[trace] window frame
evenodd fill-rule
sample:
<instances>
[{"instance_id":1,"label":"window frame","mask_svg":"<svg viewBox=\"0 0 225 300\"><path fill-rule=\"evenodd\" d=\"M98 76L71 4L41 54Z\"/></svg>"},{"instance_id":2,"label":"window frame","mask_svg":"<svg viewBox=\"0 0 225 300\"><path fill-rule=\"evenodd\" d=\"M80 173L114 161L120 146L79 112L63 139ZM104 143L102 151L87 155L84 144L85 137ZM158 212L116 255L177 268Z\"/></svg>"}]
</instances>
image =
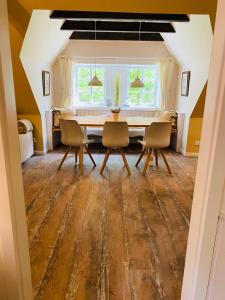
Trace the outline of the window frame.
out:
<instances>
[{"instance_id":1,"label":"window frame","mask_svg":"<svg viewBox=\"0 0 225 300\"><path fill-rule=\"evenodd\" d=\"M139 108L137 107L144 108L149 108L156 109L159 107L160 79L159 69L156 63L151 63L153 64L143 65L128 65L128 75L127 79L128 83L127 90L127 97L129 106L133 108ZM155 71L155 84L154 99L153 103L146 103L140 102L136 104L133 104L130 100L129 93L131 81L130 78L130 71L133 70L138 71L138 73L140 77L140 78L144 83L144 70L146 70L147 69L154 69ZM140 88L139 90L141 95L140 98L141 99L143 95L143 94L147 93L144 90L144 88Z\"/></svg>"},{"instance_id":2,"label":"window frame","mask_svg":"<svg viewBox=\"0 0 225 300\"><path fill-rule=\"evenodd\" d=\"M90 93L90 102L84 102L80 101L79 76L79 69L83 67L87 67L91 70L90 74L91 78L89 80L92 78L94 71L95 67L95 63L76 63L75 72L75 78L74 82L75 90L75 106L81 107L100 108L104 108L111 107L114 102L114 96L112 92L114 82L110 76L112 72L111 67L114 67L113 73L117 73L114 68L124 68L124 72L118 72L121 81L120 89L121 101L121 107L128 109L148 109L152 110L159 109L160 105L160 75L159 64L156 62L143 65L135 64L122 64L104 63L96 64L96 68L102 68L104 73L103 76L103 86L104 98L102 102L97 103L93 102L93 87L90 87L89 93ZM129 96L130 82L130 70L141 70L141 78L143 79L144 70L150 68L155 70L155 84L154 101L151 103L147 103L142 101L134 105L130 100ZM141 96L144 92L141 88Z\"/></svg>"}]
</instances>

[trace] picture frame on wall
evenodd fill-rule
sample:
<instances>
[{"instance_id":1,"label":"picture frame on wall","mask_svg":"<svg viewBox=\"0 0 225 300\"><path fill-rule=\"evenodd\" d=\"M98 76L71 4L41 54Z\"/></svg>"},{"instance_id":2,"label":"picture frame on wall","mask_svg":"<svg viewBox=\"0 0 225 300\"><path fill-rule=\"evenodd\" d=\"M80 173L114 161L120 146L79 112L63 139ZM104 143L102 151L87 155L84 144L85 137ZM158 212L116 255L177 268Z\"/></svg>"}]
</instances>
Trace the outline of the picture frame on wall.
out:
<instances>
[{"instance_id":1,"label":"picture frame on wall","mask_svg":"<svg viewBox=\"0 0 225 300\"><path fill-rule=\"evenodd\" d=\"M190 78L191 72L189 71L184 71L186 72L182 72L181 85L181 96L188 96L189 94L189 92Z\"/></svg>"},{"instance_id":2,"label":"picture frame on wall","mask_svg":"<svg viewBox=\"0 0 225 300\"><path fill-rule=\"evenodd\" d=\"M46 71L42 71L42 80L43 92L43 96L49 96L50 94L50 72Z\"/></svg>"}]
</instances>

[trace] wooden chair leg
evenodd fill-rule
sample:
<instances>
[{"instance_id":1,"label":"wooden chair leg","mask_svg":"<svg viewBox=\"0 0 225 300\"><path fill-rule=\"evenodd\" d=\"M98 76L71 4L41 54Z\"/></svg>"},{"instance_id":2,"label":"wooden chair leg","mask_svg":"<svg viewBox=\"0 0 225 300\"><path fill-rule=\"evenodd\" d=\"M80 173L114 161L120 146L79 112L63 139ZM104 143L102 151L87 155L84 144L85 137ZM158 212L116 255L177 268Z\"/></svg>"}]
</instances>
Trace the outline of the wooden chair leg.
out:
<instances>
[{"instance_id":1,"label":"wooden chair leg","mask_svg":"<svg viewBox=\"0 0 225 300\"><path fill-rule=\"evenodd\" d=\"M131 176L131 174L128 163L126 159L125 155L122 149L119 149L120 153L122 157L126 168L129 176L130 174Z\"/></svg>"},{"instance_id":2,"label":"wooden chair leg","mask_svg":"<svg viewBox=\"0 0 225 300\"><path fill-rule=\"evenodd\" d=\"M71 149L71 147L68 147L68 148L65 153L62 159L58 168L59 171L66 158Z\"/></svg>"},{"instance_id":3,"label":"wooden chair leg","mask_svg":"<svg viewBox=\"0 0 225 300\"><path fill-rule=\"evenodd\" d=\"M88 148L85 144L85 149L90 158L94 165L95 167L96 165L96 164L89 150L88 149Z\"/></svg>"},{"instance_id":4,"label":"wooden chair leg","mask_svg":"<svg viewBox=\"0 0 225 300\"><path fill-rule=\"evenodd\" d=\"M75 148L75 163L77 163L78 152L78 148L76 146Z\"/></svg>"},{"instance_id":5,"label":"wooden chair leg","mask_svg":"<svg viewBox=\"0 0 225 300\"><path fill-rule=\"evenodd\" d=\"M83 172L84 168L83 164L84 152L83 154L84 151L83 146L80 146L79 151L79 160L80 174L83 175Z\"/></svg>"},{"instance_id":6,"label":"wooden chair leg","mask_svg":"<svg viewBox=\"0 0 225 300\"><path fill-rule=\"evenodd\" d=\"M110 154L111 150L112 149L108 148L105 156L104 159L100 172L101 176L103 172L107 162L108 158Z\"/></svg>"},{"instance_id":7,"label":"wooden chair leg","mask_svg":"<svg viewBox=\"0 0 225 300\"><path fill-rule=\"evenodd\" d=\"M144 148L135 166L138 167L139 164L146 151L146 148Z\"/></svg>"},{"instance_id":8,"label":"wooden chair leg","mask_svg":"<svg viewBox=\"0 0 225 300\"><path fill-rule=\"evenodd\" d=\"M160 152L165 163L169 173L172 174L171 170L165 155L161 149Z\"/></svg>"},{"instance_id":9,"label":"wooden chair leg","mask_svg":"<svg viewBox=\"0 0 225 300\"><path fill-rule=\"evenodd\" d=\"M148 165L151 158L152 149L149 149L145 163L144 170L143 171L143 175L145 175L147 170Z\"/></svg>"},{"instance_id":10,"label":"wooden chair leg","mask_svg":"<svg viewBox=\"0 0 225 300\"><path fill-rule=\"evenodd\" d=\"M157 151L159 150L155 149L154 150L156 163L156 166L158 166L158 152Z\"/></svg>"}]
</instances>

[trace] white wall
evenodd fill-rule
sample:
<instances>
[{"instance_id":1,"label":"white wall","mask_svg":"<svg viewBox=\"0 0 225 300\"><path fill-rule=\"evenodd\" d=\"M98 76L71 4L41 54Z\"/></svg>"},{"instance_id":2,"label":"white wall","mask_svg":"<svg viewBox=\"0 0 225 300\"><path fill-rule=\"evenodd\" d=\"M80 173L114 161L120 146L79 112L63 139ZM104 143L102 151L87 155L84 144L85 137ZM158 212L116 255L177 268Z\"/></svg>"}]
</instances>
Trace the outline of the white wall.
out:
<instances>
[{"instance_id":1,"label":"white wall","mask_svg":"<svg viewBox=\"0 0 225 300\"><path fill-rule=\"evenodd\" d=\"M209 67L211 51L213 35L209 15L190 15L190 22L182 23L175 23L174 26L176 30L176 34L168 33L163 34L165 41L165 43L169 50L176 58L180 66L180 71L179 84L182 71L191 71L191 75L189 95L188 97L180 96L180 87L178 90L178 96L177 111L185 113L185 118L183 142L183 152L185 152L189 125L189 118L196 104L204 86L208 78Z\"/></svg>"},{"instance_id":2,"label":"white wall","mask_svg":"<svg viewBox=\"0 0 225 300\"><path fill-rule=\"evenodd\" d=\"M95 55L96 57L96 62L104 64L146 64L158 62L161 60L167 60L173 58L165 46L163 42L152 42L120 41L81 41L71 40L60 54L60 55L67 56L74 59L75 62L82 63L95 63ZM57 59L52 67L53 75L53 102L56 107L60 103L61 91L61 85L59 77L59 69ZM173 88L171 91L171 100L168 104L167 109L175 109L176 101L178 68L175 62ZM106 79L113 84L110 85L111 95L112 95L115 82L115 76L110 76ZM124 94L123 90L124 82L121 82L121 92ZM121 72L124 72L121 67Z\"/></svg>"},{"instance_id":3,"label":"white wall","mask_svg":"<svg viewBox=\"0 0 225 300\"><path fill-rule=\"evenodd\" d=\"M20 56L26 74L37 104L41 113L42 121L43 138L44 150L47 151L47 142L46 129L45 112L50 109L52 102L52 95L48 96L43 96L42 83L42 70L51 71L51 63L67 43L70 33L66 31L59 31L63 20L54 20L49 18L50 11L38 10L34 10L32 14L31 18L25 37L21 51Z\"/></svg>"}]
</instances>

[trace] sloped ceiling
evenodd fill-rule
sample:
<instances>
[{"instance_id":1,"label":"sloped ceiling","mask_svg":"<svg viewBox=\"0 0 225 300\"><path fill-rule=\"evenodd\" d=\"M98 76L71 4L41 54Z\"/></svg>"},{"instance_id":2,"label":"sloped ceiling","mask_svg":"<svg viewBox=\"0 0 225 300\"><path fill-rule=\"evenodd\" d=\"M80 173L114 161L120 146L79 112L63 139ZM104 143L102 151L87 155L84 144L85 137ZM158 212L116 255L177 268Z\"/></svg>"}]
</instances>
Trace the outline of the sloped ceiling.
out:
<instances>
[{"instance_id":1,"label":"sloped ceiling","mask_svg":"<svg viewBox=\"0 0 225 300\"><path fill-rule=\"evenodd\" d=\"M162 34L166 45L171 54L174 56L180 65L181 70L180 74L184 71L191 71L190 90L188 97L180 96L180 89L179 91L177 107L179 111L184 112L190 116L208 79L208 75L213 35L209 15L190 15L190 23L178 23L174 24L176 34L164 33Z\"/></svg>"},{"instance_id":2,"label":"sloped ceiling","mask_svg":"<svg viewBox=\"0 0 225 300\"><path fill-rule=\"evenodd\" d=\"M22 48L20 54L20 58L22 62L27 77L37 103L40 110L42 112L48 109L51 105L51 96L47 97L43 97L42 92L42 78L41 74L42 70L50 70L51 65L54 60L57 56L62 50L68 42L69 37L69 33L66 31L59 31L62 24L62 20L51 20L49 17L51 11L45 10L34 10L31 17L30 21L24 40Z\"/></svg>"},{"instance_id":3,"label":"sloped ceiling","mask_svg":"<svg viewBox=\"0 0 225 300\"><path fill-rule=\"evenodd\" d=\"M184 153L186 152L188 137L189 123L191 115L198 101L201 101L201 95L208 78L210 60L213 37L212 29L209 16L207 15L190 15L190 20L189 24L175 24L176 34L163 34L166 46L175 57L180 64L180 83L181 81L181 74L185 71L191 71L189 94L187 97L181 96L181 91L179 88L178 92L177 111L185 113L182 147L181 151Z\"/></svg>"}]
</instances>

